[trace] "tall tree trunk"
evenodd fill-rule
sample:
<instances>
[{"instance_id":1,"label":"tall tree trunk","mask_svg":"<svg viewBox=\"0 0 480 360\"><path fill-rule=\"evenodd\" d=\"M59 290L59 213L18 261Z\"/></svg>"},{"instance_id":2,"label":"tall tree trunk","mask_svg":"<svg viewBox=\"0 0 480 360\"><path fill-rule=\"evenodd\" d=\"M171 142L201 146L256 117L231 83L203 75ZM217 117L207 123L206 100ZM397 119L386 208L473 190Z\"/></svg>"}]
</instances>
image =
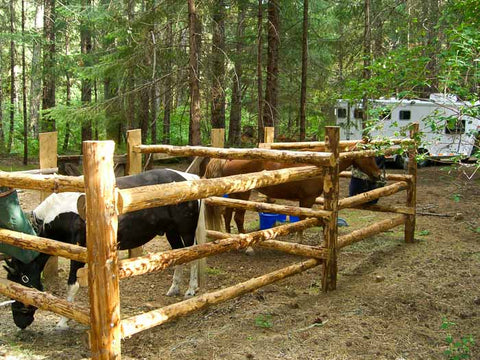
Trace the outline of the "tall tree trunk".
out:
<instances>
[{"instance_id":1,"label":"tall tree trunk","mask_svg":"<svg viewBox=\"0 0 480 360\"><path fill-rule=\"evenodd\" d=\"M364 5L364 31L363 54L364 58L363 73L363 79L366 81L370 79L371 75L370 67L371 61L371 30L370 7L370 0L365 0ZM368 117L368 100L369 94L366 92L364 92L362 102L363 109L362 118L362 129L365 129L367 123ZM363 134L364 136L367 134Z\"/></svg>"},{"instance_id":2,"label":"tall tree trunk","mask_svg":"<svg viewBox=\"0 0 480 360\"><path fill-rule=\"evenodd\" d=\"M242 60L241 58L243 50L243 40L245 25L245 8L242 1L238 1L238 7L239 5L238 14L236 36L236 56L234 62L234 72L232 82L232 93L229 128L229 132L228 141L231 146L235 146L237 147L241 145L241 128L242 106L242 79L243 73Z\"/></svg>"},{"instance_id":3,"label":"tall tree trunk","mask_svg":"<svg viewBox=\"0 0 480 360\"><path fill-rule=\"evenodd\" d=\"M278 117L277 101L278 89L278 76L279 70L278 66L279 46L279 25L280 21L279 16L279 0L269 0L268 5L268 45L267 68L267 74L265 98L263 117L264 126L276 126Z\"/></svg>"},{"instance_id":4,"label":"tall tree trunk","mask_svg":"<svg viewBox=\"0 0 480 360\"><path fill-rule=\"evenodd\" d=\"M152 74L150 90L150 107L151 121L150 125L151 139L151 144L157 144L157 121L159 106L159 85L157 82L157 43L156 39L157 35L156 10L157 4L156 0L152 1L153 22L153 24L150 30L150 34L152 43L151 62L152 66Z\"/></svg>"},{"instance_id":5,"label":"tall tree trunk","mask_svg":"<svg viewBox=\"0 0 480 360\"><path fill-rule=\"evenodd\" d=\"M66 80L66 102L67 108L71 103L71 76L70 69L67 67L65 74ZM68 150L71 129L69 120L65 125L65 134L62 149L64 153ZM67 27L65 30L65 57L68 58L69 56L69 45L70 40L69 35L68 28L68 21L65 26Z\"/></svg>"},{"instance_id":6,"label":"tall tree trunk","mask_svg":"<svg viewBox=\"0 0 480 360\"><path fill-rule=\"evenodd\" d=\"M150 88L144 84L139 92L139 100L138 121L141 132L142 143L145 144L148 136L149 124L149 112L150 108L149 103L149 98Z\"/></svg>"},{"instance_id":7,"label":"tall tree trunk","mask_svg":"<svg viewBox=\"0 0 480 360\"><path fill-rule=\"evenodd\" d=\"M307 81L308 59L308 0L304 0L303 19L303 25L302 48L302 72L301 79L300 114L300 141L304 141L306 133L306 97Z\"/></svg>"},{"instance_id":8,"label":"tall tree trunk","mask_svg":"<svg viewBox=\"0 0 480 360\"><path fill-rule=\"evenodd\" d=\"M26 165L28 164L28 129L27 106L27 102L26 79L26 68L25 45L25 0L22 0L21 4L22 10L22 25L21 23L22 31L22 94L23 116L23 139L24 145L23 164Z\"/></svg>"},{"instance_id":9,"label":"tall tree trunk","mask_svg":"<svg viewBox=\"0 0 480 360\"><path fill-rule=\"evenodd\" d=\"M164 144L170 144L170 120L172 104L172 89L173 83L172 79L173 75L173 64L171 58L171 56L167 56L166 69L167 74L166 75L164 85L165 88L164 93L164 112L163 119L162 142ZM173 26L171 21L168 21L166 29L166 43L170 53L172 51L173 43Z\"/></svg>"},{"instance_id":10,"label":"tall tree trunk","mask_svg":"<svg viewBox=\"0 0 480 360\"><path fill-rule=\"evenodd\" d=\"M30 131L32 131L34 138L38 139L39 127L39 111L42 100L42 69L41 65L42 47L40 37L33 36L32 53L31 63L30 80ZM43 0L35 0L35 8L34 33L40 35L43 13L44 11Z\"/></svg>"},{"instance_id":11,"label":"tall tree trunk","mask_svg":"<svg viewBox=\"0 0 480 360\"><path fill-rule=\"evenodd\" d=\"M263 68L262 64L263 60L262 52L263 48L262 34L263 24L263 0L258 0L257 27L257 88L258 110L257 126L258 138L258 142L263 142L264 133L263 112L263 79L262 72Z\"/></svg>"},{"instance_id":12,"label":"tall tree trunk","mask_svg":"<svg viewBox=\"0 0 480 360\"><path fill-rule=\"evenodd\" d=\"M440 15L439 0L430 0L422 2L422 9L426 17L423 27L426 29L425 43L424 50L424 54L429 60L426 66L426 77L429 85L425 86L421 95L423 98L428 98L430 94L438 91L437 56L440 50L440 41L439 37L440 33L437 26Z\"/></svg>"},{"instance_id":13,"label":"tall tree trunk","mask_svg":"<svg viewBox=\"0 0 480 360\"><path fill-rule=\"evenodd\" d=\"M0 75L0 154L4 154L3 153L5 149L5 138L3 122L3 110L2 112L3 106L3 79ZM0 55L0 68L2 68L2 60Z\"/></svg>"},{"instance_id":14,"label":"tall tree trunk","mask_svg":"<svg viewBox=\"0 0 480 360\"><path fill-rule=\"evenodd\" d=\"M225 128L225 93L224 89L225 67L225 61L224 57L225 51L225 5L224 0L218 0L214 2L213 9L213 22L212 57L213 58L212 65L212 88L211 123L213 128Z\"/></svg>"},{"instance_id":15,"label":"tall tree trunk","mask_svg":"<svg viewBox=\"0 0 480 360\"><path fill-rule=\"evenodd\" d=\"M55 35L55 20L56 16L55 7L55 0L45 0L44 9L44 33L45 43L43 55L43 72L44 70L43 81L42 110L46 110L55 107L55 94L56 90L55 75L55 60L56 56ZM56 129L55 120L49 115L44 115L42 122L42 131L53 131Z\"/></svg>"},{"instance_id":16,"label":"tall tree trunk","mask_svg":"<svg viewBox=\"0 0 480 360\"><path fill-rule=\"evenodd\" d=\"M190 85L190 114L189 137L189 145L201 145L200 120L201 116L200 101L199 67L199 50L198 48L201 35L198 31L199 31L197 12L194 0L188 0L189 24L189 44L190 48L189 53L189 65L190 69L189 73Z\"/></svg>"},{"instance_id":17,"label":"tall tree trunk","mask_svg":"<svg viewBox=\"0 0 480 360\"><path fill-rule=\"evenodd\" d=\"M7 153L10 153L12 149L14 132L14 126L15 104L16 95L15 82L15 47L14 36L15 30L14 26L15 22L14 1L10 0L10 33L11 37L10 44L10 102L9 115L10 119L9 124L9 134L7 148Z\"/></svg>"},{"instance_id":18,"label":"tall tree trunk","mask_svg":"<svg viewBox=\"0 0 480 360\"><path fill-rule=\"evenodd\" d=\"M135 126L134 122L135 108L135 79L134 64L128 64L127 74L126 89L126 110L127 130L133 129ZM131 29L134 19L134 10L135 0L126 0L127 4L127 11L128 25ZM128 46L133 46L130 36L127 41Z\"/></svg>"},{"instance_id":19,"label":"tall tree trunk","mask_svg":"<svg viewBox=\"0 0 480 360\"><path fill-rule=\"evenodd\" d=\"M92 40L90 23L89 19L89 15L91 12L91 0L82 0L82 12L86 15L81 22L80 27L80 32L81 52L83 60L84 68L87 68L91 66L91 60L90 58L92 50ZM90 78L83 76L81 84L81 101L83 106L87 107L91 104L92 98L92 82ZM83 141L92 140L92 124L90 116L87 116L82 122L81 137Z\"/></svg>"}]
</instances>

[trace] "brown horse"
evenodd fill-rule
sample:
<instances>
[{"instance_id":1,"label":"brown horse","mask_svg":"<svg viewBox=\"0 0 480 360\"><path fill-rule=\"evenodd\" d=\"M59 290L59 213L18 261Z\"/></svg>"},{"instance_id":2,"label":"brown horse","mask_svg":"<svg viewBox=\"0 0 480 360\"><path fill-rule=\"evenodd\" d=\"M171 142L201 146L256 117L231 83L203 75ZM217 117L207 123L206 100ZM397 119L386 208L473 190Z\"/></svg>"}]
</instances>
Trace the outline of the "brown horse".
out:
<instances>
[{"instance_id":1,"label":"brown horse","mask_svg":"<svg viewBox=\"0 0 480 360\"><path fill-rule=\"evenodd\" d=\"M299 201L299 207L311 208L318 196L322 194L323 190L323 176L318 176L313 178L259 188L256 190L270 198ZM207 166L205 174L205 178L214 178L262 171L265 170L276 170L286 168L304 166L308 166L308 164L291 164L260 160L234 160L212 159ZM375 161L374 157L369 158L341 160L339 167L341 172L352 165L358 168L375 180L380 179L382 173ZM212 219L209 227L219 231L220 208L207 205L208 218ZM238 229L239 233L245 233L244 222L245 210L240 209L236 209L234 219ZM231 231L230 224L233 212L233 208L226 208L224 212L225 226L227 233ZM229 194L230 198L245 200L249 199L251 191Z\"/></svg>"}]
</instances>

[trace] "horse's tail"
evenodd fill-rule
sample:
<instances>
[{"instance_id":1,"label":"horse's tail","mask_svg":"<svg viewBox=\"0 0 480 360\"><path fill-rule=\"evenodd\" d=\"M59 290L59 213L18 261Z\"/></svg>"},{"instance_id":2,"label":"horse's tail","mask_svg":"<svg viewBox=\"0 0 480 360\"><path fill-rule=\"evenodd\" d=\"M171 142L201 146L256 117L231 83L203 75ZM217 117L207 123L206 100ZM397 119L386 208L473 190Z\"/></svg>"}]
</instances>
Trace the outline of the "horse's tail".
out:
<instances>
[{"instance_id":1,"label":"horse's tail","mask_svg":"<svg viewBox=\"0 0 480 360\"><path fill-rule=\"evenodd\" d=\"M221 218L223 207L219 206L213 206L208 204L205 206L205 210L206 224L208 229L217 231L221 231ZM204 178L217 178L223 176L223 168L227 160L223 159L211 159L208 164L206 168L205 174Z\"/></svg>"},{"instance_id":2,"label":"horse's tail","mask_svg":"<svg viewBox=\"0 0 480 360\"><path fill-rule=\"evenodd\" d=\"M195 238L196 244L205 244L206 242L207 235L205 223L205 202L202 200L200 200L200 206L199 213L196 230L195 234ZM198 260L198 270L199 288L203 288L205 284L205 277L207 265L205 258Z\"/></svg>"},{"instance_id":3,"label":"horse's tail","mask_svg":"<svg viewBox=\"0 0 480 360\"><path fill-rule=\"evenodd\" d=\"M223 176L223 169L225 164L227 160L223 159L217 159L213 158L215 159L210 159L206 168L204 177L207 178L217 178Z\"/></svg>"}]
</instances>

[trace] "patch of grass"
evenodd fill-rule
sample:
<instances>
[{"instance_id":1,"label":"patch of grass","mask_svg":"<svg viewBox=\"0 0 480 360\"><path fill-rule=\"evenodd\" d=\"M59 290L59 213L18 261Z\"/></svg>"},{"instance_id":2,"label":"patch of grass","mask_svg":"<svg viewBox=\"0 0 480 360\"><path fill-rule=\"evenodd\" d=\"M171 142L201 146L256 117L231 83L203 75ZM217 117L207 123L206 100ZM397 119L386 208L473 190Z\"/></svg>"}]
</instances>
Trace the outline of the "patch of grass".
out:
<instances>
[{"instance_id":1,"label":"patch of grass","mask_svg":"<svg viewBox=\"0 0 480 360\"><path fill-rule=\"evenodd\" d=\"M363 253L369 253L375 250L382 249L386 249L396 245L399 240L403 240L403 236L404 236L403 232L394 233L388 233L388 236L384 234L375 236L353 244L348 246L348 250Z\"/></svg>"},{"instance_id":2,"label":"patch of grass","mask_svg":"<svg viewBox=\"0 0 480 360\"><path fill-rule=\"evenodd\" d=\"M453 335L448 331L446 333L445 341L449 348L443 352L444 356L450 360L471 359L470 352L471 347L475 345L474 339L472 335L468 335L460 337L460 339L455 339ZM448 330L452 327L456 325L454 322L449 321L444 317L442 320L441 330Z\"/></svg>"},{"instance_id":3,"label":"patch of grass","mask_svg":"<svg viewBox=\"0 0 480 360\"><path fill-rule=\"evenodd\" d=\"M455 202L460 202L460 201L462 197L462 195L460 194L453 194L452 197Z\"/></svg>"},{"instance_id":4,"label":"patch of grass","mask_svg":"<svg viewBox=\"0 0 480 360\"><path fill-rule=\"evenodd\" d=\"M432 233L428 230L423 230L419 231L417 235L420 236L427 236L431 234Z\"/></svg>"},{"instance_id":5,"label":"patch of grass","mask_svg":"<svg viewBox=\"0 0 480 360\"><path fill-rule=\"evenodd\" d=\"M470 227L470 230L476 233L479 233L480 235L480 226L475 227L471 226L473 227Z\"/></svg>"},{"instance_id":6,"label":"patch of grass","mask_svg":"<svg viewBox=\"0 0 480 360\"><path fill-rule=\"evenodd\" d=\"M209 275L213 275L215 276L225 274L225 273L226 272L221 269L213 267L207 267L206 269L206 273Z\"/></svg>"},{"instance_id":7,"label":"patch of grass","mask_svg":"<svg viewBox=\"0 0 480 360\"><path fill-rule=\"evenodd\" d=\"M273 326L272 315L270 314L259 314L255 319L255 325L258 327L265 328L265 329L274 327Z\"/></svg>"}]
</instances>

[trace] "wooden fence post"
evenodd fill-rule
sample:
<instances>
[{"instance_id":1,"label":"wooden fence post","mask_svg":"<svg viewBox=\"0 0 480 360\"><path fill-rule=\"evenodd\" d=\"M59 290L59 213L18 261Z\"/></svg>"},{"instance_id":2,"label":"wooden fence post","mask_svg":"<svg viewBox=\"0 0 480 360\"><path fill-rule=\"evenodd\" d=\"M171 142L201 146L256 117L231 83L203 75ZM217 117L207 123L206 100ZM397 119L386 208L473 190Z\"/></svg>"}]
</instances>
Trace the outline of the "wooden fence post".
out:
<instances>
[{"instance_id":1,"label":"wooden fence post","mask_svg":"<svg viewBox=\"0 0 480 360\"><path fill-rule=\"evenodd\" d=\"M215 147L224 148L225 144L225 129L223 128L213 128L211 131L211 143L212 147Z\"/></svg>"},{"instance_id":2,"label":"wooden fence post","mask_svg":"<svg viewBox=\"0 0 480 360\"><path fill-rule=\"evenodd\" d=\"M409 186L407 190L407 201L406 205L414 210L412 215L406 215L407 217L405 224L405 242L409 243L413 243L414 241L416 218L416 194L417 172L417 164L416 160L417 148L418 144L415 140L419 129L419 123L412 123L410 130L410 138L414 140L414 145L409 149L408 154L409 158L408 165L408 174L412 176Z\"/></svg>"},{"instance_id":3,"label":"wooden fence post","mask_svg":"<svg viewBox=\"0 0 480 360\"><path fill-rule=\"evenodd\" d=\"M274 141L274 132L275 128L273 127L265 127L264 130L264 143L273 143Z\"/></svg>"},{"instance_id":4,"label":"wooden fence post","mask_svg":"<svg viewBox=\"0 0 480 360\"><path fill-rule=\"evenodd\" d=\"M57 168L57 152L58 136L58 132L48 132L44 133L39 133L39 163L40 169L53 168ZM51 256L48 261L43 271L43 273L46 279L58 276L58 256ZM45 200L50 194L49 192L40 192L40 201Z\"/></svg>"},{"instance_id":5,"label":"wooden fence post","mask_svg":"<svg viewBox=\"0 0 480 360\"><path fill-rule=\"evenodd\" d=\"M121 340L120 317L119 284L117 246L117 237L118 219L116 209L116 197L113 155L115 145L113 141L87 141L83 143L87 225L86 230L87 237L89 294L90 300L90 319L91 323L90 334L91 353L92 359L100 359L104 360L121 359Z\"/></svg>"},{"instance_id":6,"label":"wooden fence post","mask_svg":"<svg viewBox=\"0 0 480 360\"><path fill-rule=\"evenodd\" d=\"M133 151L134 146L141 145L141 129L136 129L132 130L127 130L127 154L126 175L133 175L138 174L142 172L142 153ZM128 256L129 258L142 256L144 254L143 247L138 247L133 249L128 250Z\"/></svg>"},{"instance_id":7,"label":"wooden fence post","mask_svg":"<svg viewBox=\"0 0 480 360\"><path fill-rule=\"evenodd\" d=\"M325 132L325 137L326 151L335 155L335 166L324 167L324 209L332 212L331 216L325 223L323 228L324 240L328 253L327 259L324 262L323 266L322 287L323 291L336 290L337 266L337 249L338 227L337 223L338 213L339 189L339 143L340 139L339 132L339 127L326 127Z\"/></svg>"}]
</instances>

